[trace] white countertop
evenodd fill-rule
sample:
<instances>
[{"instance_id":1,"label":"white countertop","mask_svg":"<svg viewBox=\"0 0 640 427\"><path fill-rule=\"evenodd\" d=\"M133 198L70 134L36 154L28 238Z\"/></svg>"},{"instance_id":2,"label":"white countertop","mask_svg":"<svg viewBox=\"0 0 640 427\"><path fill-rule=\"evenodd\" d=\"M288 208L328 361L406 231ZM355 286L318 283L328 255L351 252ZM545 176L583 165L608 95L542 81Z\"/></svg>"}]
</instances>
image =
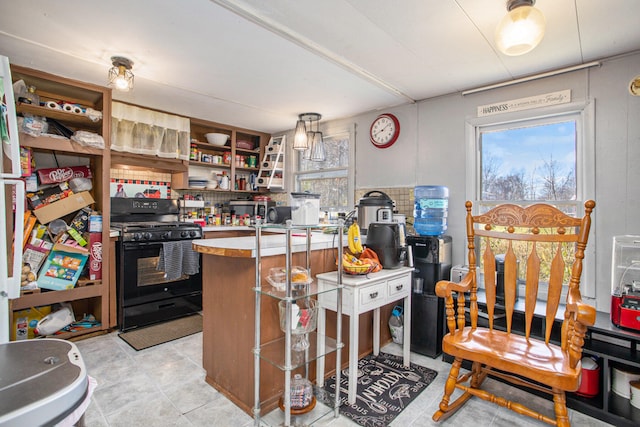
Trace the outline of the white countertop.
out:
<instances>
[{"instance_id":1,"label":"white countertop","mask_svg":"<svg viewBox=\"0 0 640 427\"><path fill-rule=\"evenodd\" d=\"M256 240L255 236L248 236L246 237L220 238L196 240L192 242L195 249L206 254L211 249L226 251L232 256L233 251L244 252L246 255L235 255L238 256L248 256L255 257L256 253ZM261 237L261 256L272 256L285 254L286 238L286 234L263 234ZM329 249L338 247L340 237L336 234L327 234L320 232L311 232L311 250L318 250ZM306 252L306 237L300 233L296 233L296 235L291 237L292 241L292 252ZM343 235L343 244L347 244L347 238ZM235 229L240 227L231 227Z\"/></svg>"}]
</instances>

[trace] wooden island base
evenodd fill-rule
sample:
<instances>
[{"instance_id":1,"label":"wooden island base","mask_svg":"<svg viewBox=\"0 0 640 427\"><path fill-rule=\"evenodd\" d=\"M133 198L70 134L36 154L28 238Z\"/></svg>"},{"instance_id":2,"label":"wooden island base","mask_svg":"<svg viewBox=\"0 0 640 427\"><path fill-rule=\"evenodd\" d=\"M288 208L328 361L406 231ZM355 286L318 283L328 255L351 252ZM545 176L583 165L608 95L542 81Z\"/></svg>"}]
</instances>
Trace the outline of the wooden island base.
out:
<instances>
[{"instance_id":1,"label":"wooden island base","mask_svg":"<svg viewBox=\"0 0 640 427\"><path fill-rule=\"evenodd\" d=\"M206 381L253 418L254 394L254 356L252 351L255 343L255 294L253 290L255 282L255 258L212 255L203 253L202 259L203 283L203 366L206 372ZM278 401L284 389L284 378L283 371L263 360L260 367L261 371L260 380L261 413L265 414L278 407ZM263 296L261 302L261 329L262 345L284 335L279 326L277 299ZM373 349L373 317L371 312L360 316L359 352L361 357L371 353ZM311 267L313 275L336 269L334 248L311 251ZM265 278L272 267L285 266L285 255L262 257L262 287L270 286ZM392 342L387 323L394 304L381 308L381 344ZM348 317L343 316L343 341L345 345L342 355L343 367L347 367L349 342L348 331ZM335 338L335 312L327 314L327 335ZM295 253L292 257L292 265L305 265L305 253ZM335 366L335 354L327 355L325 367ZM311 379L315 379L315 363L311 363L309 371ZM330 370L325 374L330 377L334 372Z\"/></svg>"}]
</instances>

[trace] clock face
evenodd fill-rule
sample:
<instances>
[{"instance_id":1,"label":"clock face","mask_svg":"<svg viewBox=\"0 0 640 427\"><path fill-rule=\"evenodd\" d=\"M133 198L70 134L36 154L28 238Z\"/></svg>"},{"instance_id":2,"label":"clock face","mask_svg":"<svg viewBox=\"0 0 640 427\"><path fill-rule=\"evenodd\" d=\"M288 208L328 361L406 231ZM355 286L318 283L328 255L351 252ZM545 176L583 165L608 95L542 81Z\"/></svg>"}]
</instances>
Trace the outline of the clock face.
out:
<instances>
[{"instance_id":1,"label":"clock face","mask_svg":"<svg viewBox=\"0 0 640 427\"><path fill-rule=\"evenodd\" d=\"M375 119L372 124L370 130L370 140L377 148L386 148L395 143L399 135L400 129L400 125L398 120L393 114L382 114Z\"/></svg>"}]
</instances>

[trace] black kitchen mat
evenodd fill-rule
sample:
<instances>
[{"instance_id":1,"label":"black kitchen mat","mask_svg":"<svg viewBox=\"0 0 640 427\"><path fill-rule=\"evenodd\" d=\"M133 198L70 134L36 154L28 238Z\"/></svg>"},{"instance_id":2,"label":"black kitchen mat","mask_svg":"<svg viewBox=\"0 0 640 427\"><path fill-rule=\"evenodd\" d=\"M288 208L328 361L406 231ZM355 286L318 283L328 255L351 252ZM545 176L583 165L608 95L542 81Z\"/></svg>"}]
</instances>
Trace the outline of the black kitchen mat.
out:
<instances>
[{"instance_id":1,"label":"black kitchen mat","mask_svg":"<svg viewBox=\"0 0 640 427\"><path fill-rule=\"evenodd\" d=\"M358 361L358 374L357 395L355 404L350 406L347 402L348 378L348 369L341 371L340 386L340 414L363 426L386 426L402 412L437 376L437 371L411 363L409 368L403 367L403 357L384 353L380 353L377 357L370 355ZM325 381L324 387L317 390L317 399L329 406L333 406L335 398L335 375Z\"/></svg>"}]
</instances>

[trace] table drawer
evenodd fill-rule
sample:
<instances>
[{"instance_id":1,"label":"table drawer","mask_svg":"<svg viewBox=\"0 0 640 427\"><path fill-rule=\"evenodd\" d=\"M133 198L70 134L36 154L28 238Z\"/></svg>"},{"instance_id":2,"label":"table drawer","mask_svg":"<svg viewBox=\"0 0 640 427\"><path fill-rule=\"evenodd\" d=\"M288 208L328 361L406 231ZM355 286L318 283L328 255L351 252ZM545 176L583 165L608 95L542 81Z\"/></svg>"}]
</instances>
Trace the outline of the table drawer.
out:
<instances>
[{"instance_id":1,"label":"table drawer","mask_svg":"<svg viewBox=\"0 0 640 427\"><path fill-rule=\"evenodd\" d=\"M387 295L387 282L383 282L375 285L365 287L360 289L360 311L367 311L371 306L376 307L383 305L386 299Z\"/></svg>"},{"instance_id":2,"label":"table drawer","mask_svg":"<svg viewBox=\"0 0 640 427\"><path fill-rule=\"evenodd\" d=\"M334 311L337 311L337 292L331 291L318 294L318 300L321 307ZM342 306L343 314L352 315L351 310L353 298L353 291L348 288L343 288L342 295Z\"/></svg>"},{"instance_id":3,"label":"table drawer","mask_svg":"<svg viewBox=\"0 0 640 427\"><path fill-rule=\"evenodd\" d=\"M405 296L409 294L411 287L411 275L407 275L407 276L390 279L387 283L387 295L392 299L398 299L399 296L403 295Z\"/></svg>"}]
</instances>

